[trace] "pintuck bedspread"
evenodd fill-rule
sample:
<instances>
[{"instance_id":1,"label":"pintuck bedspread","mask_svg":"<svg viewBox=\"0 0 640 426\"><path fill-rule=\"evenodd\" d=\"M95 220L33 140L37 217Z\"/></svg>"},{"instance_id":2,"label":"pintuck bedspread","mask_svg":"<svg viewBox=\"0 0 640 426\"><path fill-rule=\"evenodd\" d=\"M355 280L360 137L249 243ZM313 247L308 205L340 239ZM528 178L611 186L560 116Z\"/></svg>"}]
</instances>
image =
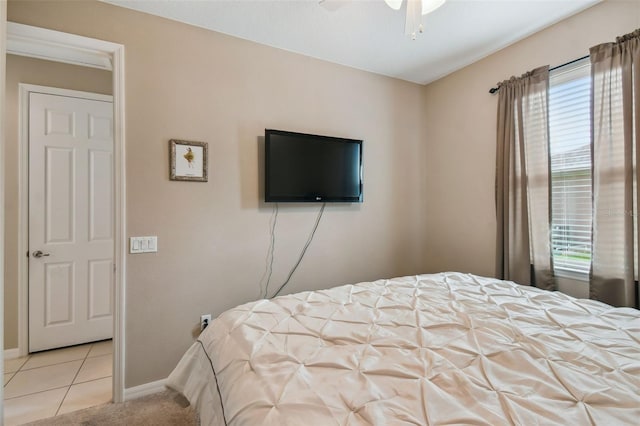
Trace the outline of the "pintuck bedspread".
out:
<instances>
[{"instance_id":1,"label":"pintuck bedspread","mask_svg":"<svg viewBox=\"0 0 640 426\"><path fill-rule=\"evenodd\" d=\"M594 301L576 299L561 293L545 291L508 282L461 273L444 273L375 281L251 302L227 311L214 320L185 355L167 381L168 386L182 393L199 409L202 425L442 425L460 424L489 425L513 424L528 425L637 425L640 421L640 312L630 308L616 308Z\"/></svg>"}]
</instances>

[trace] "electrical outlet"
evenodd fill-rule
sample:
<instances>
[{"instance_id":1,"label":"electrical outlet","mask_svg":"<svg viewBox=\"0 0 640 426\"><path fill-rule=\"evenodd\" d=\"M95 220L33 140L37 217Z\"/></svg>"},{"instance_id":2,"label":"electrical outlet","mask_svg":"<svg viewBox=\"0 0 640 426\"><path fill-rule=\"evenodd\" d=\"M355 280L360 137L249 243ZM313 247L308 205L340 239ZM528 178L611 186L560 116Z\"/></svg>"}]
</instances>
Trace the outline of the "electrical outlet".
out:
<instances>
[{"instance_id":1,"label":"electrical outlet","mask_svg":"<svg viewBox=\"0 0 640 426\"><path fill-rule=\"evenodd\" d=\"M204 314L206 315L201 315L200 323L201 331L203 331L211 322L211 314Z\"/></svg>"}]
</instances>

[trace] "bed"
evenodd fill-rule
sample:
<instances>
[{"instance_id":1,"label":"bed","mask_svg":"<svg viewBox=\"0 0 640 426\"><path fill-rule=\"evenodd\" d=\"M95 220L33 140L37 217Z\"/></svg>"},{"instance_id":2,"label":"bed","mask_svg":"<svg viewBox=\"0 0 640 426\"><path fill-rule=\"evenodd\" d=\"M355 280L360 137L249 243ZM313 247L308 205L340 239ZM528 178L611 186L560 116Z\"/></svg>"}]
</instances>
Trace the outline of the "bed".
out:
<instances>
[{"instance_id":1,"label":"bed","mask_svg":"<svg viewBox=\"0 0 640 426\"><path fill-rule=\"evenodd\" d=\"M640 312L631 308L613 308L605 304L499 280L461 273L441 273L397 278L300 293L245 304L220 314L197 339L168 378L167 385L184 395L199 411L202 425L440 425L449 424L502 425L600 424L605 425L638 424L640 417Z\"/></svg>"}]
</instances>

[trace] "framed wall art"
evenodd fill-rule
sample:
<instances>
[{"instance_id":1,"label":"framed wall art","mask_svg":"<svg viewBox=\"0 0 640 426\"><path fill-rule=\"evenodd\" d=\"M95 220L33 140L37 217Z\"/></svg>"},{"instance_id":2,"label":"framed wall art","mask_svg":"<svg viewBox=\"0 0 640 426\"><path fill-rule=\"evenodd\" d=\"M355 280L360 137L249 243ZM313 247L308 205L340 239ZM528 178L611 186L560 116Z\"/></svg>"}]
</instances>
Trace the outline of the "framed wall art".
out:
<instances>
[{"instance_id":1,"label":"framed wall art","mask_svg":"<svg viewBox=\"0 0 640 426\"><path fill-rule=\"evenodd\" d=\"M189 141L170 139L170 180L208 182L208 144L204 142Z\"/></svg>"}]
</instances>

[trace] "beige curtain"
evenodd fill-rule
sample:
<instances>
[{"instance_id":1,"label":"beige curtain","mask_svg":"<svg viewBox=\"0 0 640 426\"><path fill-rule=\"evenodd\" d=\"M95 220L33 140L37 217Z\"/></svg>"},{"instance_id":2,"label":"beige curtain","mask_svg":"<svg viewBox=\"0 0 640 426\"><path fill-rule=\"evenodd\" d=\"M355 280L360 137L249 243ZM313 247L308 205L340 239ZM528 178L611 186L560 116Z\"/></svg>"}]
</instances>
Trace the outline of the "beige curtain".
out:
<instances>
[{"instance_id":1,"label":"beige curtain","mask_svg":"<svg viewBox=\"0 0 640 426\"><path fill-rule=\"evenodd\" d=\"M615 42L592 47L590 52L592 71L593 177L594 213L593 224L593 248L590 297L615 306L636 306L637 302L634 272L634 260L640 255L634 247L634 236L637 218L638 190L634 183L637 179L638 131L640 122L640 29L633 33L619 38Z\"/></svg>"},{"instance_id":2,"label":"beige curtain","mask_svg":"<svg viewBox=\"0 0 640 426\"><path fill-rule=\"evenodd\" d=\"M549 161L548 142L548 100L549 70L546 66L534 70L518 78L513 77L499 84L496 169L497 251L497 277L546 289L554 288L550 249Z\"/></svg>"}]
</instances>

